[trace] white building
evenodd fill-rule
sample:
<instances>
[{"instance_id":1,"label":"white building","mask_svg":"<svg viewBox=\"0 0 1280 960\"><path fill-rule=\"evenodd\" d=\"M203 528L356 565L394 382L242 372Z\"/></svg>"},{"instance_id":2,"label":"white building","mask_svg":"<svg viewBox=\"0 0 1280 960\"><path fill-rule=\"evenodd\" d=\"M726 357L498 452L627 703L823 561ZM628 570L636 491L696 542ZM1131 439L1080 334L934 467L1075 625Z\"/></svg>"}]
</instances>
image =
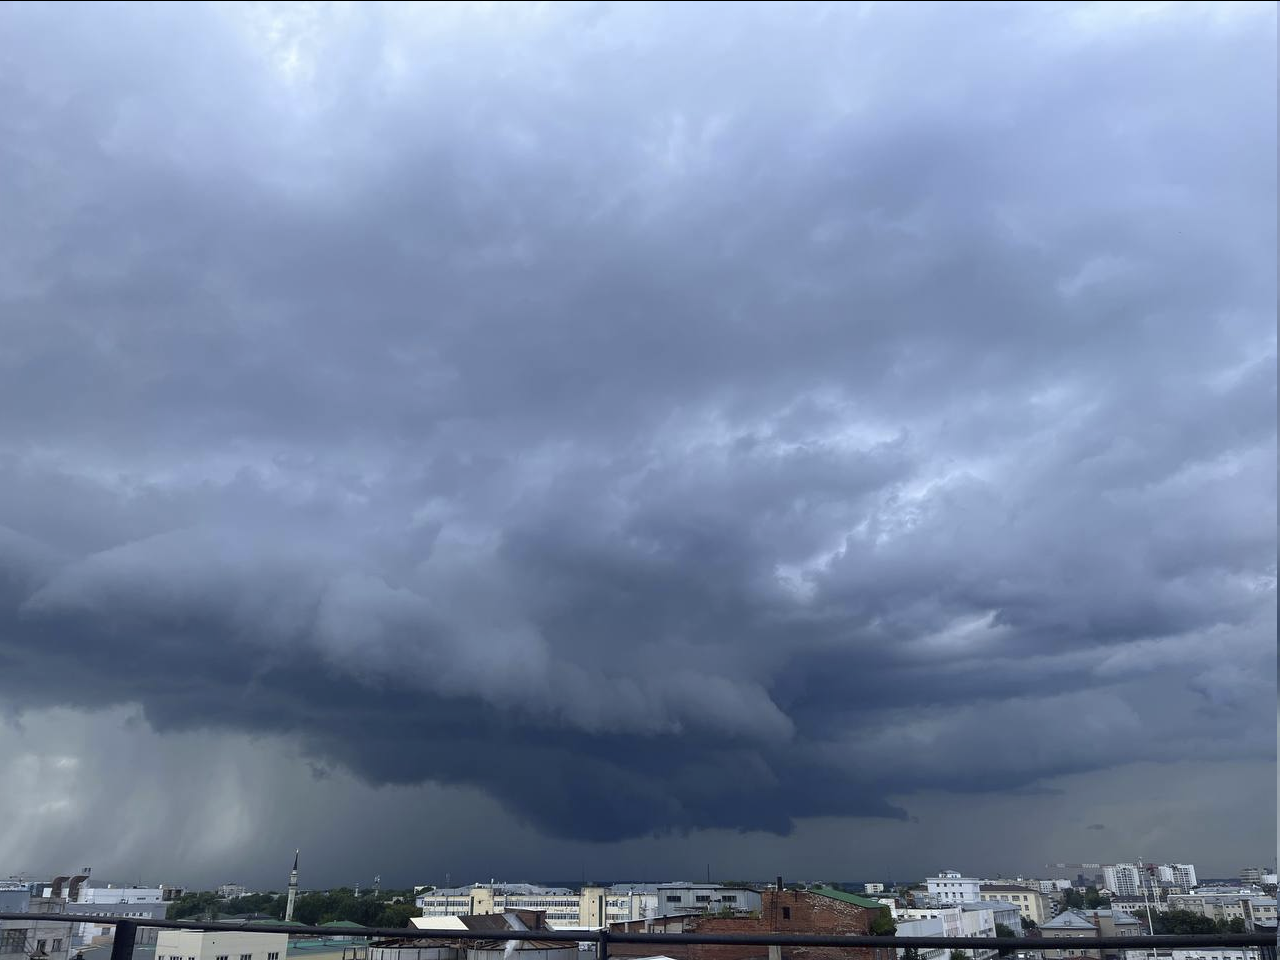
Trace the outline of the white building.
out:
<instances>
[{"instance_id":1,"label":"white building","mask_svg":"<svg viewBox=\"0 0 1280 960\"><path fill-rule=\"evenodd\" d=\"M884 891L884 883L871 882L869 883L864 883L864 893L869 895L883 893Z\"/></svg>"},{"instance_id":2,"label":"white building","mask_svg":"<svg viewBox=\"0 0 1280 960\"><path fill-rule=\"evenodd\" d=\"M1120 897L1142 897L1144 886L1150 895L1156 884L1163 884L1187 892L1196 886L1197 878L1194 864L1186 863L1146 864L1130 862L1102 865L1103 878L1105 887Z\"/></svg>"},{"instance_id":3,"label":"white building","mask_svg":"<svg viewBox=\"0 0 1280 960\"><path fill-rule=\"evenodd\" d=\"M1157 876L1160 881L1171 884L1185 891L1189 891L1197 885L1197 879L1194 864L1165 864L1157 866Z\"/></svg>"},{"instance_id":4,"label":"white building","mask_svg":"<svg viewBox=\"0 0 1280 960\"><path fill-rule=\"evenodd\" d=\"M943 871L936 877L926 878L926 887L930 901L940 904L956 904L964 902L980 901L980 881L975 878L964 877L956 871Z\"/></svg>"},{"instance_id":5,"label":"white building","mask_svg":"<svg viewBox=\"0 0 1280 960\"><path fill-rule=\"evenodd\" d=\"M762 897L758 891L710 884L683 883L619 885L608 887L584 887L579 893L566 888L550 888L521 883L491 883L425 892L415 898L424 919L503 913L513 910L532 910L545 913L547 923L558 928L573 927L596 928L610 924L683 913L715 913L727 911L742 914L759 911Z\"/></svg>"},{"instance_id":6,"label":"white building","mask_svg":"<svg viewBox=\"0 0 1280 960\"><path fill-rule=\"evenodd\" d=\"M975 902L963 905L903 908L898 911L896 935L904 937L996 937L996 916L999 909L993 904L984 904ZM935 948L919 948L921 960L950 960L952 948L939 947ZM996 950L966 950L973 960L988 960L996 954ZM1004 903L1003 909L1014 912L1010 905ZM905 950L899 948L897 956L902 957Z\"/></svg>"},{"instance_id":7,"label":"white building","mask_svg":"<svg viewBox=\"0 0 1280 960\"><path fill-rule=\"evenodd\" d=\"M144 888L116 887L109 885L105 887L94 887L80 886L76 902L81 903L104 904L137 903L164 903L162 888Z\"/></svg>"},{"instance_id":8,"label":"white building","mask_svg":"<svg viewBox=\"0 0 1280 960\"><path fill-rule=\"evenodd\" d=\"M248 891L244 885L236 883L224 883L218 889L218 894L221 898L230 899L245 896Z\"/></svg>"},{"instance_id":9,"label":"white building","mask_svg":"<svg viewBox=\"0 0 1280 960\"><path fill-rule=\"evenodd\" d=\"M1259 952L1257 948L1211 948L1193 949L1125 950L1123 960L1177 960L1259 960Z\"/></svg>"},{"instance_id":10,"label":"white building","mask_svg":"<svg viewBox=\"0 0 1280 960\"><path fill-rule=\"evenodd\" d=\"M76 901L65 903L64 912L70 915L96 915L140 920L165 918L168 906L162 888L108 886L102 887L79 886ZM75 923L73 938L75 947L87 947L94 939L111 933L113 925L90 923ZM135 939L140 946L154 943L159 931L152 927L139 927Z\"/></svg>"},{"instance_id":11,"label":"white building","mask_svg":"<svg viewBox=\"0 0 1280 960\"><path fill-rule=\"evenodd\" d=\"M1144 885L1146 881L1137 865L1132 863L1120 863L1103 865L1104 886L1109 890L1121 897L1131 898L1141 896Z\"/></svg>"},{"instance_id":12,"label":"white building","mask_svg":"<svg viewBox=\"0 0 1280 960\"><path fill-rule=\"evenodd\" d=\"M155 960L284 960L288 947L288 934L244 931L225 931L173 930L166 929L159 932L156 942Z\"/></svg>"},{"instance_id":13,"label":"white building","mask_svg":"<svg viewBox=\"0 0 1280 960\"><path fill-rule=\"evenodd\" d=\"M655 906L658 912L653 916L661 916L689 912L715 913L727 911L739 914L753 913L761 909L762 897L759 891L749 889L708 884L677 882L658 884L652 888L656 896ZM620 888L616 886L610 889L617 892Z\"/></svg>"}]
</instances>

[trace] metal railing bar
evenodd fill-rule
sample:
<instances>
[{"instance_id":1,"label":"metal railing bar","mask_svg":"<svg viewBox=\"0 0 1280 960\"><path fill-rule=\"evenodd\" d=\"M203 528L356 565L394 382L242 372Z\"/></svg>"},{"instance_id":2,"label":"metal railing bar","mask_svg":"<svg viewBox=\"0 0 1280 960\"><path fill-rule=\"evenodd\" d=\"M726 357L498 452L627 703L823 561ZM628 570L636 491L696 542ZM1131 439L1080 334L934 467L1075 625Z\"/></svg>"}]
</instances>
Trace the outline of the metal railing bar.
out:
<instances>
[{"instance_id":1,"label":"metal railing bar","mask_svg":"<svg viewBox=\"0 0 1280 960\"><path fill-rule=\"evenodd\" d=\"M1213 947L1234 948L1276 945L1276 936L1272 931L1237 934L1207 934L1054 938L1036 937L915 937L762 933L738 934L622 932L598 929L566 931L550 930L455 930L404 928L343 928L249 921L222 922L156 919L128 919L107 915L0 913L0 920L87 923L116 926L118 932L133 937L139 927L202 931L244 931L326 938L340 936L345 938L453 941L509 941L532 940L561 943L576 943L706 945L868 947L947 947L1020 950L1109 949L1143 949Z\"/></svg>"}]
</instances>

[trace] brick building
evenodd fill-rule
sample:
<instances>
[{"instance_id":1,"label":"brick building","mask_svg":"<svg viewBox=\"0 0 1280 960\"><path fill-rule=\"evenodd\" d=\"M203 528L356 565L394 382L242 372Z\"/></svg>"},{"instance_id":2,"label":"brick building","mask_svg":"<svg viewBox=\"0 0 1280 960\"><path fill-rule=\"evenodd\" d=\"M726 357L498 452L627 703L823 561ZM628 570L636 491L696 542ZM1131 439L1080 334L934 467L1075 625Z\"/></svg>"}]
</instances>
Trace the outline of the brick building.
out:
<instances>
[{"instance_id":1,"label":"brick building","mask_svg":"<svg viewBox=\"0 0 1280 960\"><path fill-rule=\"evenodd\" d=\"M687 915L654 918L610 925L611 932L631 932L765 935L769 934L868 935L872 921L884 906L875 900L830 889L763 891L760 915L734 917ZM893 960L895 951L864 948L798 947L769 948L765 946L610 943L610 955L633 957L650 957L661 954L676 960Z\"/></svg>"}]
</instances>

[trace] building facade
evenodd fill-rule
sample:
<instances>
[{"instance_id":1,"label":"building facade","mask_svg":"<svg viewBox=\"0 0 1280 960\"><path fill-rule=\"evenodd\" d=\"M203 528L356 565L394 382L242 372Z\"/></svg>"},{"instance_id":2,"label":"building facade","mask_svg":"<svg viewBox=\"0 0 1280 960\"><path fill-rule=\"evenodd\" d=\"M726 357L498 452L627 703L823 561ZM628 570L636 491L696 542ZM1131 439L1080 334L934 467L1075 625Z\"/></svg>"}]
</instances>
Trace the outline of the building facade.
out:
<instances>
[{"instance_id":1,"label":"building facade","mask_svg":"<svg viewBox=\"0 0 1280 960\"><path fill-rule=\"evenodd\" d=\"M51 960L67 960L72 946L72 923L62 915L63 901L51 898L33 897L28 885L16 883L0 883L0 912L47 914L49 919L0 921L0 960L27 960L33 956Z\"/></svg>"},{"instance_id":2,"label":"building facade","mask_svg":"<svg viewBox=\"0 0 1280 960\"><path fill-rule=\"evenodd\" d=\"M925 878L927 894L931 902L941 904L955 904L980 901L980 881L975 878L964 877L956 871L943 871L936 877Z\"/></svg>"},{"instance_id":3,"label":"building facade","mask_svg":"<svg viewBox=\"0 0 1280 960\"><path fill-rule=\"evenodd\" d=\"M1040 926L1039 935L1045 938L1064 941L1061 949L1046 949L1042 951L1043 960L1102 960L1101 951L1091 943L1101 936L1097 927L1076 911L1068 910Z\"/></svg>"},{"instance_id":4,"label":"building facade","mask_svg":"<svg viewBox=\"0 0 1280 960\"><path fill-rule=\"evenodd\" d=\"M1172 910L1185 910L1205 916L1215 920L1229 921L1236 918L1243 919L1246 930L1252 931L1260 920L1266 926L1277 920L1277 900L1255 887L1201 887L1188 894L1173 894L1168 897L1168 907Z\"/></svg>"},{"instance_id":5,"label":"building facade","mask_svg":"<svg viewBox=\"0 0 1280 960\"><path fill-rule=\"evenodd\" d=\"M288 934L238 931L161 930L156 940L155 960L284 960L288 946Z\"/></svg>"},{"instance_id":6,"label":"building facade","mask_svg":"<svg viewBox=\"0 0 1280 960\"><path fill-rule=\"evenodd\" d=\"M619 884L612 887L586 887L576 892L567 888L549 888L519 883L491 884L424 892L415 899L425 919L502 913L512 910L531 910L545 913L547 922L555 928L576 927L599 928L610 924L683 913L724 913L738 915L759 912L762 894L754 890L710 884L679 883L636 885Z\"/></svg>"},{"instance_id":7,"label":"building facade","mask_svg":"<svg viewBox=\"0 0 1280 960\"><path fill-rule=\"evenodd\" d=\"M942 937L994 937L999 935L996 924L1001 923L1017 932L1019 914L1017 908L1007 903L985 902L974 902L965 904L931 907L907 908L898 912L897 936ZM955 948L939 947L935 948L919 948L921 960L949 960ZM966 949L966 953L974 960L987 960L997 955L995 949ZM899 950L897 955L902 956L905 951Z\"/></svg>"},{"instance_id":8,"label":"building facade","mask_svg":"<svg viewBox=\"0 0 1280 960\"><path fill-rule=\"evenodd\" d=\"M1165 864L1157 866L1157 876L1160 881L1185 891L1189 891L1197 886L1197 878L1194 864L1183 863L1181 864Z\"/></svg>"},{"instance_id":9,"label":"building facade","mask_svg":"<svg viewBox=\"0 0 1280 960\"><path fill-rule=\"evenodd\" d=\"M1017 907L1021 919L1025 919L1039 926L1051 919L1053 915L1051 901L1039 891L1021 885L997 883L985 883L980 885L978 899L983 902L1001 902L1010 903Z\"/></svg>"},{"instance_id":10,"label":"building facade","mask_svg":"<svg viewBox=\"0 0 1280 960\"><path fill-rule=\"evenodd\" d=\"M691 915L658 917L614 925L610 929L616 932L682 933L763 935L769 933L847 935L866 935L872 922L883 909L880 903L864 897L833 890L771 890L762 892L761 910L754 916ZM757 945L684 945L679 948L680 960L894 960L894 950L880 948L768 947ZM650 958L654 952L654 944L610 944L610 955Z\"/></svg>"}]
</instances>

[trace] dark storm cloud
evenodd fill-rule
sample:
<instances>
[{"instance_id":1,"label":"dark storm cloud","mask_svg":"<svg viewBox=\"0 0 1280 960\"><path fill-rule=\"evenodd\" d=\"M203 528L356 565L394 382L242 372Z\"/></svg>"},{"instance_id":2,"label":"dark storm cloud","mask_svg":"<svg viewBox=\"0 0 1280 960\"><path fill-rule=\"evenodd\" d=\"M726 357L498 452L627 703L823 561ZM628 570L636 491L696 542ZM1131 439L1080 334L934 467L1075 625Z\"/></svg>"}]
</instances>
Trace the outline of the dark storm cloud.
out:
<instances>
[{"instance_id":1,"label":"dark storm cloud","mask_svg":"<svg viewBox=\"0 0 1280 960\"><path fill-rule=\"evenodd\" d=\"M218 729L295 737L320 771L337 764L372 782L476 786L550 834L598 841L712 826L788 833L797 817L908 815L891 797L915 790L1026 790L1049 778L1204 752L1216 760L1271 757L1275 662L1274 12L1181 9L1146 18L1115 8L947 9L574 7L524 10L80 10L74 18L26 6L5 9L0 87L0 309L0 696L9 710L139 704L155 731Z\"/></svg>"}]
</instances>

